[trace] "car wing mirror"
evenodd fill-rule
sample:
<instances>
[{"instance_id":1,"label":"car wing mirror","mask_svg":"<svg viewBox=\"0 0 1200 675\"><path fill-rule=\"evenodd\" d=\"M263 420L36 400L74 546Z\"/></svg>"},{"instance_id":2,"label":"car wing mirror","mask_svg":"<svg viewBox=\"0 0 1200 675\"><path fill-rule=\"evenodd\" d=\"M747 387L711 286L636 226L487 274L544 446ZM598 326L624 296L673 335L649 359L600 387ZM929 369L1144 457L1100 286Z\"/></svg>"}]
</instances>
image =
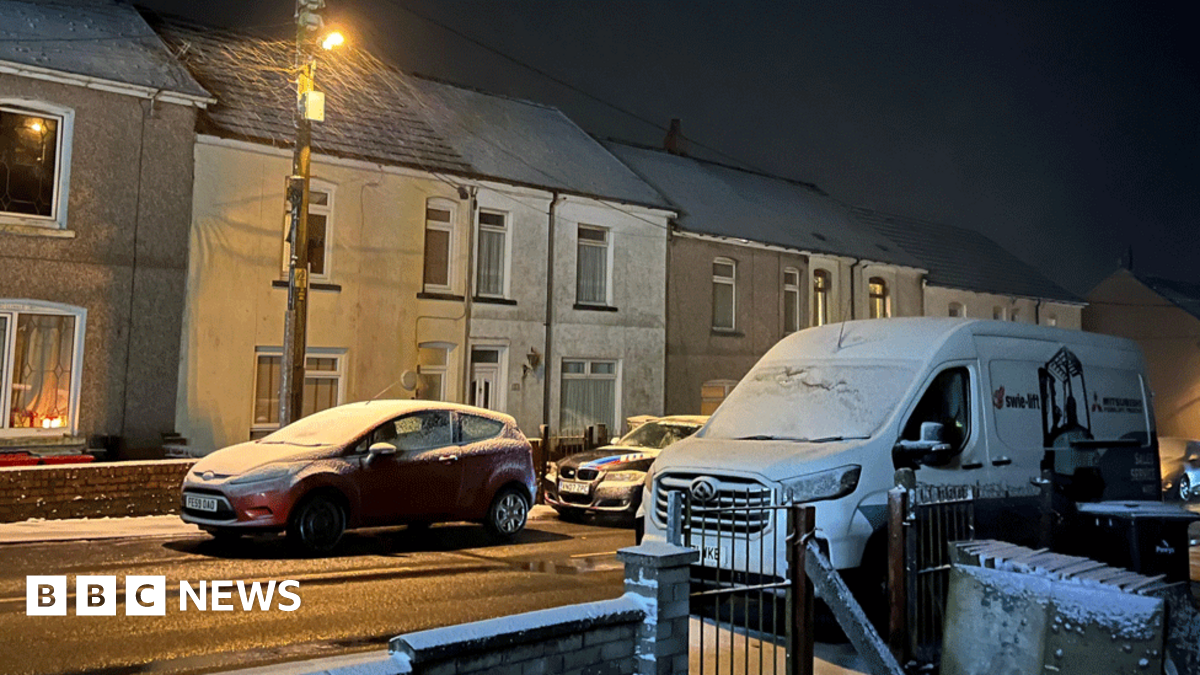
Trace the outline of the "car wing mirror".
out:
<instances>
[{"instance_id":1,"label":"car wing mirror","mask_svg":"<svg viewBox=\"0 0 1200 675\"><path fill-rule=\"evenodd\" d=\"M902 439L898 440L893 449L893 460L897 468L907 467L914 468L919 465L938 466L943 465L949 461L955 453L950 445L944 441L944 425L936 422L922 422L919 440L910 440Z\"/></svg>"},{"instance_id":2,"label":"car wing mirror","mask_svg":"<svg viewBox=\"0 0 1200 675\"><path fill-rule=\"evenodd\" d=\"M398 452L396 446L390 443L384 442L377 442L370 445L368 449L368 461L377 457L394 455Z\"/></svg>"}]
</instances>

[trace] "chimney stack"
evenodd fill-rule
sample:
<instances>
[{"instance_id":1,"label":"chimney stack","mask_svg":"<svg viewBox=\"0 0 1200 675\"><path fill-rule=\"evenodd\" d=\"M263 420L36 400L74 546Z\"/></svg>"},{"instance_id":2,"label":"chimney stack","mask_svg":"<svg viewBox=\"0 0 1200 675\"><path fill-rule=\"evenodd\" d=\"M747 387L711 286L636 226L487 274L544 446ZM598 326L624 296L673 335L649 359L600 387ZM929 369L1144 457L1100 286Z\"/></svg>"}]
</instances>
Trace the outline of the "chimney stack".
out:
<instances>
[{"instance_id":1,"label":"chimney stack","mask_svg":"<svg viewBox=\"0 0 1200 675\"><path fill-rule=\"evenodd\" d=\"M669 129L663 143L664 148L668 153L681 156L688 156L687 145L686 140L681 131L681 120L678 118L672 118Z\"/></svg>"}]
</instances>

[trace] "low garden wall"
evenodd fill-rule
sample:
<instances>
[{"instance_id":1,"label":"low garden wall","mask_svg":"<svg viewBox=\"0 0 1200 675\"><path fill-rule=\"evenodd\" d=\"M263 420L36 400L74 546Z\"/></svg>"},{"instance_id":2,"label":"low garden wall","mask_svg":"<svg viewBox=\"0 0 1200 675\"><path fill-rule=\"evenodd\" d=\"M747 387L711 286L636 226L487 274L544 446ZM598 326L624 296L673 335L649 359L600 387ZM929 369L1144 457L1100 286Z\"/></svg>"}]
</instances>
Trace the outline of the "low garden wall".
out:
<instances>
[{"instance_id":1,"label":"low garden wall","mask_svg":"<svg viewBox=\"0 0 1200 675\"><path fill-rule=\"evenodd\" d=\"M0 468L0 522L13 522L35 518L56 519L90 517L138 516L177 513L180 505L180 489L183 479L195 460L157 460L136 462L121 462L52 466L12 467Z\"/></svg>"}]
</instances>

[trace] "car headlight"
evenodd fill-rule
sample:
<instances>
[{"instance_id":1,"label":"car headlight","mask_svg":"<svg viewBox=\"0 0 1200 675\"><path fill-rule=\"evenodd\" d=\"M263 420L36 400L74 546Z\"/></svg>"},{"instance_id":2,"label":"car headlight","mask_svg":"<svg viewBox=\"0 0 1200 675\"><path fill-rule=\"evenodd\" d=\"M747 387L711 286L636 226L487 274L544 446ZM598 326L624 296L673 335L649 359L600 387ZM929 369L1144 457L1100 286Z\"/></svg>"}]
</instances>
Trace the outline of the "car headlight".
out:
<instances>
[{"instance_id":1,"label":"car headlight","mask_svg":"<svg viewBox=\"0 0 1200 675\"><path fill-rule=\"evenodd\" d=\"M640 471L633 470L629 471L622 471L607 473L600 479L605 482L615 482L640 483L647 476L646 472Z\"/></svg>"},{"instance_id":2,"label":"car headlight","mask_svg":"<svg viewBox=\"0 0 1200 675\"><path fill-rule=\"evenodd\" d=\"M807 502L834 499L850 494L856 489L861 472L861 465L849 465L782 481L786 496L794 502Z\"/></svg>"},{"instance_id":3,"label":"car headlight","mask_svg":"<svg viewBox=\"0 0 1200 675\"><path fill-rule=\"evenodd\" d=\"M292 471L289 467L283 466L271 466L256 470L228 481L229 485L243 485L255 483L262 483L284 479L290 476Z\"/></svg>"},{"instance_id":4,"label":"car headlight","mask_svg":"<svg viewBox=\"0 0 1200 675\"><path fill-rule=\"evenodd\" d=\"M545 478L550 481L556 481L558 476L558 466L556 462L551 461L546 464Z\"/></svg>"}]
</instances>

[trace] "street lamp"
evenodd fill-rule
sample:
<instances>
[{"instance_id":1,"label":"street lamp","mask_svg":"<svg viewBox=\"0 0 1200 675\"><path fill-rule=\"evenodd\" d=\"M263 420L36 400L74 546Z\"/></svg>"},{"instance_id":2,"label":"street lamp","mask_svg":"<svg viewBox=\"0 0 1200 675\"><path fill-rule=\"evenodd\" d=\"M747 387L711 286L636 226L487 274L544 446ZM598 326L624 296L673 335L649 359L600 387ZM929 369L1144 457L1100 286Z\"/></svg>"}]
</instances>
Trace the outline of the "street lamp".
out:
<instances>
[{"instance_id":1,"label":"street lamp","mask_svg":"<svg viewBox=\"0 0 1200 675\"><path fill-rule=\"evenodd\" d=\"M287 202L290 219L289 240L292 246L289 259L288 294L285 320L279 406L279 423L281 427L299 419L302 410L305 373L307 306L309 283L309 257L308 221L311 140L311 122L324 120L324 95L312 88L316 61L312 48L314 41L309 35L323 27L323 20L317 12L325 6L324 0L296 0L296 46L295 63L297 90L295 116L296 137L292 170L287 182ZM327 50L345 41L340 33L334 33L321 44Z\"/></svg>"}]
</instances>

